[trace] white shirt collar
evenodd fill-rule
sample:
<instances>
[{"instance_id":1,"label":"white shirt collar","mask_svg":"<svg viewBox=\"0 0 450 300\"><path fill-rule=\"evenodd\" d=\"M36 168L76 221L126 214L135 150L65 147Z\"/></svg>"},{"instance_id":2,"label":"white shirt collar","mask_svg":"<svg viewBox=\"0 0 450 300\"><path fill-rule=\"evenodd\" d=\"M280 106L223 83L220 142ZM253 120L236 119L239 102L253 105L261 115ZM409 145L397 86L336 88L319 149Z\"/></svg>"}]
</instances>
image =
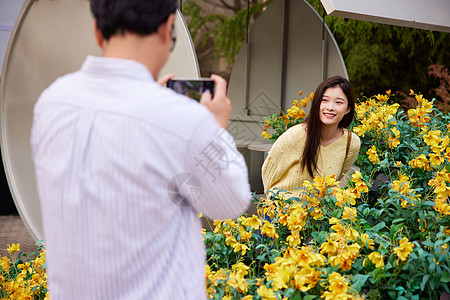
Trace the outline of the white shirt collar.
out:
<instances>
[{"instance_id":1,"label":"white shirt collar","mask_svg":"<svg viewBox=\"0 0 450 300\"><path fill-rule=\"evenodd\" d=\"M105 75L125 77L149 82L153 82L155 81L152 75L146 67L142 64L136 61L127 59L104 57L93 56L89 55L84 62L81 69L84 72L92 73L101 75Z\"/></svg>"}]
</instances>

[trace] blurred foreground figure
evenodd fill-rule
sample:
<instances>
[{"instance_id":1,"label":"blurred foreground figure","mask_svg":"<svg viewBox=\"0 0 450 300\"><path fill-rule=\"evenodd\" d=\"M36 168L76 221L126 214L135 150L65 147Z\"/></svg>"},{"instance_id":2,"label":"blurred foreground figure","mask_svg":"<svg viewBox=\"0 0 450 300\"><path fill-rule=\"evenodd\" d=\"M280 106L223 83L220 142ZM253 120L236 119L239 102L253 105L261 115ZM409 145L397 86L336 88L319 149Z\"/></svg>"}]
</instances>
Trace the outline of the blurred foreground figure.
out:
<instances>
[{"instance_id":1,"label":"blurred foreground figure","mask_svg":"<svg viewBox=\"0 0 450 300\"><path fill-rule=\"evenodd\" d=\"M210 93L203 93L200 103L162 87L171 76L164 76L159 82L155 81L166 62L175 42L173 31L176 7L176 0L91 0L91 9L95 18L94 26L96 39L103 52L102 57L88 57L79 71L59 78L42 93L35 107L31 139L33 157L42 212L47 253L49 290L52 300L63 299L205 299L205 258L199 213L217 219L238 217L247 208L251 197L246 165L226 128L231 110L230 100L226 97L226 83L221 77L213 75L216 86L214 99Z\"/></svg>"}]
</instances>

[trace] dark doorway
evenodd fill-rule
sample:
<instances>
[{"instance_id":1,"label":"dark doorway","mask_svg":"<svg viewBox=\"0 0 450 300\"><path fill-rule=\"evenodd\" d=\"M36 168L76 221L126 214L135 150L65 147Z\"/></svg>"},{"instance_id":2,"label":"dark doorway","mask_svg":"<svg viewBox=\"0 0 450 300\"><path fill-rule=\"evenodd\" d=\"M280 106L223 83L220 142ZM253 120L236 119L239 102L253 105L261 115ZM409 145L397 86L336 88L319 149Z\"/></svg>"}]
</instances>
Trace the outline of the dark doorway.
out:
<instances>
[{"instance_id":1,"label":"dark doorway","mask_svg":"<svg viewBox=\"0 0 450 300\"><path fill-rule=\"evenodd\" d=\"M10 191L7 181L4 168L3 165L2 157L0 156L1 163L0 180L0 189L1 193L0 204L0 215L3 215L18 214L17 210Z\"/></svg>"}]
</instances>

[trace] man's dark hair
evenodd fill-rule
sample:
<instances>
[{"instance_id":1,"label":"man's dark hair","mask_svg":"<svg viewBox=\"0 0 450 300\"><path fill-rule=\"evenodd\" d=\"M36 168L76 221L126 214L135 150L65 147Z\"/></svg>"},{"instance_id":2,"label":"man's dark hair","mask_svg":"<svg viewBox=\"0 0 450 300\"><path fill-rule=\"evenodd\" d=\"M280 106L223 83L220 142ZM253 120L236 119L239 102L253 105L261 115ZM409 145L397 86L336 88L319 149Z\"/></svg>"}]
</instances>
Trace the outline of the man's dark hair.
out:
<instances>
[{"instance_id":1,"label":"man's dark hair","mask_svg":"<svg viewBox=\"0 0 450 300\"><path fill-rule=\"evenodd\" d=\"M176 0L91 0L90 5L92 13L97 21L97 25L105 40L109 40L112 35L119 34L123 34L127 32L135 33L141 35L149 35L156 32L159 26L166 21L169 16L176 11Z\"/></svg>"}]
</instances>

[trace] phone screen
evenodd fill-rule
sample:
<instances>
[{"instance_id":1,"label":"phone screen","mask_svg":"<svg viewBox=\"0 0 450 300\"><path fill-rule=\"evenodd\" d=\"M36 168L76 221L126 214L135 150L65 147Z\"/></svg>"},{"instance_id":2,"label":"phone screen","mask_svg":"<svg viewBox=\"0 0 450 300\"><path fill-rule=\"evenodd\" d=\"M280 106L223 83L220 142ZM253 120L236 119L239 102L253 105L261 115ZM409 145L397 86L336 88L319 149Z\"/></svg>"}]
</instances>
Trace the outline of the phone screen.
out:
<instances>
[{"instance_id":1,"label":"phone screen","mask_svg":"<svg viewBox=\"0 0 450 300\"><path fill-rule=\"evenodd\" d=\"M195 100L199 101L201 96L203 92L208 91L214 96L214 81L210 79L172 79L168 81L167 86L177 92Z\"/></svg>"}]
</instances>

